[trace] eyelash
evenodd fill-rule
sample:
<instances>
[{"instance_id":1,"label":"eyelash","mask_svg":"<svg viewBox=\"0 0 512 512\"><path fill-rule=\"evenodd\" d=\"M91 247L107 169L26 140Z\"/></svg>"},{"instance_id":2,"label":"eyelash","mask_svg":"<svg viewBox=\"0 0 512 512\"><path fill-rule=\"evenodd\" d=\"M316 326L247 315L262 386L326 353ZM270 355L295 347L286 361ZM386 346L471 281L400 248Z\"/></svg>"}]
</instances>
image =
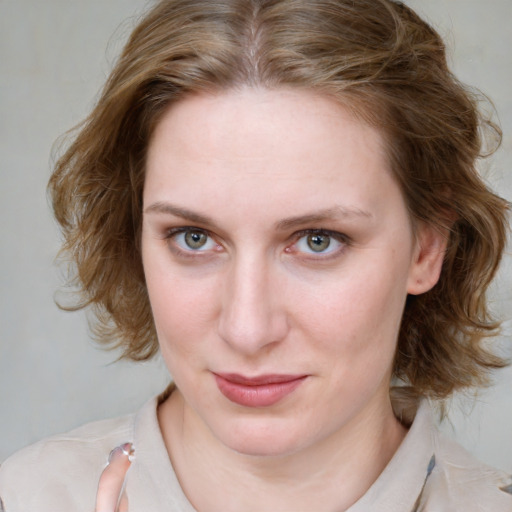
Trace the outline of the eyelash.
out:
<instances>
[{"instance_id":1,"label":"eyelash","mask_svg":"<svg viewBox=\"0 0 512 512\"><path fill-rule=\"evenodd\" d=\"M326 236L340 244L340 248L327 252L318 252L316 256L313 251L309 253L304 252L304 258L311 260L325 260L334 258L343 252L351 243L351 238L340 232L320 228L306 229L296 232L290 237L293 243L286 245L285 252L290 253L302 252L293 248L305 237L313 235ZM170 249L179 256L190 258L205 257L210 253L211 249L203 250L185 249L178 246L175 240L178 235L193 232L206 235L208 239L214 241L216 245L216 251L223 246L215 242L214 238L210 232L204 229L191 226L186 226L169 229L164 238L168 241Z\"/></svg>"}]
</instances>

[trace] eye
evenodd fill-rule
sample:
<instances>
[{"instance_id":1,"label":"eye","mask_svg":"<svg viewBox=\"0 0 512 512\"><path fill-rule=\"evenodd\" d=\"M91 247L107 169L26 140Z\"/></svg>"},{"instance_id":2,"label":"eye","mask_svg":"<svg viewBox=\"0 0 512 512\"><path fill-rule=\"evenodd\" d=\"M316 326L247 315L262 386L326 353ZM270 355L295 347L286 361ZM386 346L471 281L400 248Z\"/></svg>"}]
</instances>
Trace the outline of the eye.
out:
<instances>
[{"instance_id":1,"label":"eye","mask_svg":"<svg viewBox=\"0 0 512 512\"><path fill-rule=\"evenodd\" d=\"M342 249L347 243L346 237L340 233L338 233L322 230L311 230L299 233L298 234L299 237L295 243L293 249L296 251L308 254L332 254Z\"/></svg>"},{"instance_id":2,"label":"eye","mask_svg":"<svg viewBox=\"0 0 512 512\"><path fill-rule=\"evenodd\" d=\"M206 231L196 228L180 228L171 231L168 236L168 239L172 240L178 248L184 251L203 252L215 249L219 246Z\"/></svg>"},{"instance_id":3,"label":"eye","mask_svg":"<svg viewBox=\"0 0 512 512\"><path fill-rule=\"evenodd\" d=\"M323 252L327 250L331 244L331 238L329 235L317 234L312 234L304 237L308 248L315 252Z\"/></svg>"}]
</instances>

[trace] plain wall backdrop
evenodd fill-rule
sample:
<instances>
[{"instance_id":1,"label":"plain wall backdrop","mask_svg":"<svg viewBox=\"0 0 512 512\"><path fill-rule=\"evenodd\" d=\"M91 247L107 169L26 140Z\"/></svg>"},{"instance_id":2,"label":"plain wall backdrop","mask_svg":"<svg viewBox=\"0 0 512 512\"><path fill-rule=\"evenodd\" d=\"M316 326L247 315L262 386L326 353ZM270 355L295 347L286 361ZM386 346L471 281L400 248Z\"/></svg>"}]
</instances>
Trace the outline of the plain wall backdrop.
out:
<instances>
[{"instance_id":1,"label":"plain wall backdrop","mask_svg":"<svg viewBox=\"0 0 512 512\"><path fill-rule=\"evenodd\" d=\"M142 0L0 0L0 214L1 236L0 269L0 461L19 448L51 434L68 430L85 422L134 411L153 394L162 390L169 378L160 359L146 363L115 363L117 354L100 350L89 338L85 313L63 313L54 305L54 295L63 283L63 271L53 263L60 244L60 235L52 218L46 195L46 185L51 169L50 150L56 139L82 119L92 108L98 92L134 22L148 4ZM512 2L508 0L408 0L409 4L425 16L444 36L449 47L453 69L461 80L479 88L494 100L504 134L503 145L497 154L482 164L491 185L508 199L512 200L512 33L508 27L512 16ZM476 400L455 400L450 409L450 421L442 427L484 461L512 472L512 368L498 372L494 388L479 393ZM495 310L505 322L500 344L504 353L512 356L512 258L507 256L491 296Z\"/></svg>"}]
</instances>

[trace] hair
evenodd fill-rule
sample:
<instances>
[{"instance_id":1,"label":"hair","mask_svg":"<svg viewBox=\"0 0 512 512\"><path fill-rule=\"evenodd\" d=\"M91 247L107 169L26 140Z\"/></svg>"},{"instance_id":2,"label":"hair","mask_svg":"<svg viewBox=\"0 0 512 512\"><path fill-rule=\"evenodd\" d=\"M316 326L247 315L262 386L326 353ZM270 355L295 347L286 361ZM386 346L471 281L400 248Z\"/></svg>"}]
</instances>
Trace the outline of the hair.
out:
<instances>
[{"instance_id":1,"label":"hair","mask_svg":"<svg viewBox=\"0 0 512 512\"><path fill-rule=\"evenodd\" d=\"M450 234L440 280L430 292L407 298L395 359L394 376L405 382L414 394L443 399L456 390L486 384L489 370L506 364L486 347L486 338L497 333L498 323L493 320L486 302L486 291L496 271L506 243L508 203L490 191L476 171L476 160L483 155L483 133L499 144L500 129L478 112L479 96L458 82L448 68L444 44L438 33L401 2L384 0L162 0L149 10L136 26L112 72L92 113L80 126L67 150L58 160L49 184L55 215L62 228L65 240L63 252L69 254L74 268L71 281L79 290L79 301L68 310L91 306L95 314L94 332L99 341L122 349L123 357L141 361L157 353L158 345L139 252L146 153L155 127L170 105L189 94L248 86L269 88L290 87L331 95L363 121L377 127L385 137L391 170L400 186L412 219L429 223Z\"/></svg>"}]
</instances>

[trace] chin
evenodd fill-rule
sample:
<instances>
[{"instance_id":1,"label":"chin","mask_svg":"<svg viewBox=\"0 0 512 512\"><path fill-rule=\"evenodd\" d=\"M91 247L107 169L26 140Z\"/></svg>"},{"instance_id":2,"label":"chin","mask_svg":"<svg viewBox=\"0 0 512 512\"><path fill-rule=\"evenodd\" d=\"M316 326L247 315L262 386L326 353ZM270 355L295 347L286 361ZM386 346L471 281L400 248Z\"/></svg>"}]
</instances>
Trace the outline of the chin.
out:
<instances>
[{"instance_id":1,"label":"chin","mask_svg":"<svg viewBox=\"0 0 512 512\"><path fill-rule=\"evenodd\" d=\"M254 457L284 457L292 454L299 450L299 446L294 446L288 439L281 443L274 439L270 441L267 439L253 439L237 440L236 442L231 440L225 445L230 449L242 455Z\"/></svg>"},{"instance_id":2,"label":"chin","mask_svg":"<svg viewBox=\"0 0 512 512\"><path fill-rule=\"evenodd\" d=\"M214 432L214 435L228 448L240 454L249 456L260 457L277 457L289 455L299 450L304 447L304 438L284 424L280 425L275 425L276 421L270 421L267 419L261 422L252 420L236 422L235 425L227 423L230 429L225 429L225 424L220 432Z\"/></svg>"}]
</instances>

